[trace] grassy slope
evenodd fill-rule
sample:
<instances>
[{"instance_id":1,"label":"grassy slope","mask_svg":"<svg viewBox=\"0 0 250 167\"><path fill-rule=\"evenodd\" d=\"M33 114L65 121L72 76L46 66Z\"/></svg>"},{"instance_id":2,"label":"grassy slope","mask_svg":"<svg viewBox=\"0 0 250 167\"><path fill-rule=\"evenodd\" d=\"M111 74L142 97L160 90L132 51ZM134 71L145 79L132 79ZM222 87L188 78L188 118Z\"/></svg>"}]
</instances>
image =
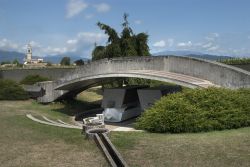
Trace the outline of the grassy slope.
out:
<instances>
[{"instance_id":1,"label":"grassy slope","mask_svg":"<svg viewBox=\"0 0 250 167\"><path fill-rule=\"evenodd\" d=\"M25 117L25 113L31 113L34 115L44 115L54 119L59 118L68 121L70 120L67 114L69 108L63 105L58 103L47 105L41 105L31 101L0 101L0 166L82 166L108 166L102 155L93 142L84 140L77 130L65 129L43 125L33 122ZM240 128L242 129L192 134L193 133L184 134L162 134L127 132L112 132L111 139L114 144L126 160L130 166L222 166L250 166L250 128ZM94 101L91 90L81 94L79 98L83 99L88 102Z\"/></svg>"},{"instance_id":2,"label":"grassy slope","mask_svg":"<svg viewBox=\"0 0 250 167\"><path fill-rule=\"evenodd\" d=\"M250 166L250 128L243 128L235 130L218 131L206 133L169 134L158 134L142 132L143 133L129 132L125 133L117 132L113 132L111 136L111 140L125 158L129 165L134 166L158 166L156 167L165 166L204 166L202 167L211 166L215 167L238 166Z\"/></svg>"},{"instance_id":3,"label":"grassy slope","mask_svg":"<svg viewBox=\"0 0 250 167\"><path fill-rule=\"evenodd\" d=\"M58 106L49 105L45 106L37 104L31 101L0 101L0 165L5 167L12 166L59 166L108 166L100 151L92 141L85 140L81 135L79 130L68 129L49 126L40 124L32 121L25 117L25 113L29 113L38 114L43 113L43 114L54 118L67 119L67 116L58 112L52 112L50 108L59 107L60 109L60 105Z\"/></svg>"},{"instance_id":4,"label":"grassy slope","mask_svg":"<svg viewBox=\"0 0 250 167\"><path fill-rule=\"evenodd\" d=\"M91 88L82 92L81 93L77 95L77 100L80 100L86 102L91 102L98 103L99 101L99 104L102 99L102 95L101 95L102 93L100 87L94 87L92 88Z\"/></svg>"}]
</instances>

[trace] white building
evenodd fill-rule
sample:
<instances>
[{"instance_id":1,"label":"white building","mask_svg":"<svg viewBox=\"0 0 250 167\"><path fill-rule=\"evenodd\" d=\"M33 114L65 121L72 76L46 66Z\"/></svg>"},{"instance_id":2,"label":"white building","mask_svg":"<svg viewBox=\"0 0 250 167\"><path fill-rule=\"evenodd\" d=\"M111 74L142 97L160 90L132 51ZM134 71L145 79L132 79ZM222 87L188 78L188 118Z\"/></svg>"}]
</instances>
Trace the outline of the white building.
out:
<instances>
[{"instance_id":1,"label":"white building","mask_svg":"<svg viewBox=\"0 0 250 167\"><path fill-rule=\"evenodd\" d=\"M24 60L25 62L24 63L25 65L30 64L36 64L43 63L43 59L42 58L36 59L32 59L32 48L31 44L29 44L27 45L26 58Z\"/></svg>"}]
</instances>

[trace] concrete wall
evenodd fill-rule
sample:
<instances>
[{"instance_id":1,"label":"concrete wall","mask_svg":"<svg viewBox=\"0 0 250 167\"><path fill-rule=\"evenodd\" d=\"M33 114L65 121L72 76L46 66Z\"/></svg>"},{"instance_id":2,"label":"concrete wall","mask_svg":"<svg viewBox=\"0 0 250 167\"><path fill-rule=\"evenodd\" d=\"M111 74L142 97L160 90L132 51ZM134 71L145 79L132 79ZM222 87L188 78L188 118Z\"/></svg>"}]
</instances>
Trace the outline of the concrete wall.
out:
<instances>
[{"instance_id":1,"label":"concrete wall","mask_svg":"<svg viewBox=\"0 0 250 167\"><path fill-rule=\"evenodd\" d=\"M250 64L236 64L234 65L230 65L232 66L243 69L243 70L250 71Z\"/></svg>"},{"instance_id":2,"label":"concrete wall","mask_svg":"<svg viewBox=\"0 0 250 167\"><path fill-rule=\"evenodd\" d=\"M67 91L59 90L54 90L54 88L56 85L56 83L52 81L46 81L44 82L40 82L36 84L36 85L40 87L44 90L45 90L45 92L44 96L40 97L37 98L37 100L41 103L46 103L54 101L62 96L66 93L67 93Z\"/></svg>"},{"instance_id":3,"label":"concrete wall","mask_svg":"<svg viewBox=\"0 0 250 167\"><path fill-rule=\"evenodd\" d=\"M141 75L143 76L143 70L148 70L170 72L198 78L209 81L219 86L230 88L250 87L250 72L245 71L238 68L215 62L211 61L193 58L185 57L165 56L159 56L155 57L154 56L150 57L129 57L125 58L105 59L93 62L76 69L70 74L66 75L58 81L59 85L67 85L94 78L101 78L108 74L113 77L117 76L117 77L121 76L126 77L126 75L121 75L124 71L125 74L127 71L136 70L141 71ZM155 79L160 80L160 78L154 77L146 73L144 78L151 79ZM135 77L141 77L140 74L135 75ZM172 81L178 84L182 84L177 81ZM127 75L129 78L134 75ZM189 84L183 82L183 86L185 84Z\"/></svg>"},{"instance_id":4,"label":"concrete wall","mask_svg":"<svg viewBox=\"0 0 250 167\"><path fill-rule=\"evenodd\" d=\"M52 83L43 83L41 86L46 90L47 94L43 97L41 97L41 102L51 102L67 92L66 94L72 92L76 93L106 78L119 77L136 77L171 82L186 86L193 87L199 86L204 87L202 84L215 85L234 89L244 87L250 87L250 72L238 68L215 62L200 59L185 57L163 56L154 56L150 57L132 57L120 58L106 59L95 61L75 69L36 69L8 71L0 70L0 77L19 80L30 74L37 74L50 77L54 79L60 78ZM154 72L167 74L164 76L158 75L146 72L151 69ZM180 78L180 80L169 77L174 74ZM134 70L138 72L135 74L130 72ZM67 91L60 91L65 90Z\"/></svg>"},{"instance_id":5,"label":"concrete wall","mask_svg":"<svg viewBox=\"0 0 250 167\"><path fill-rule=\"evenodd\" d=\"M178 57L170 56L169 59L169 71L172 72L178 73L195 77L203 79L210 81L215 84L224 87L231 88L250 87L250 72L231 66L212 61L193 58L187 57Z\"/></svg>"},{"instance_id":6,"label":"concrete wall","mask_svg":"<svg viewBox=\"0 0 250 167\"><path fill-rule=\"evenodd\" d=\"M0 72L0 79L9 79L14 80L18 82L24 78L28 75L32 75L37 74L42 76L47 77L53 80L56 80L63 77L68 73L74 69L75 68L37 68L35 69L1 69Z\"/></svg>"}]
</instances>

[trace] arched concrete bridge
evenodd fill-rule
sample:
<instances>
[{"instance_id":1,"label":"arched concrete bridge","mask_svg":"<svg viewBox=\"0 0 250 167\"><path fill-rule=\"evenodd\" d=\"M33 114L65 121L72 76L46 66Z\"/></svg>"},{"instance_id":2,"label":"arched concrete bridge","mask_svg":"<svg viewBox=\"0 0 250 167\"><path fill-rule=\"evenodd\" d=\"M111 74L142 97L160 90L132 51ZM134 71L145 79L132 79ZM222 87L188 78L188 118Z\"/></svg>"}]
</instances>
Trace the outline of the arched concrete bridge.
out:
<instances>
[{"instance_id":1,"label":"arched concrete bridge","mask_svg":"<svg viewBox=\"0 0 250 167\"><path fill-rule=\"evenodd\" d=\"M245 71L231 66L211 61L200 59L186 57L166 56L154 56L150 57L128 57L122 58L106 59L95 61L75 69L76 70L71 71L63 77L56 81L42 82L37 84L45 90L45 95L38 98L38 101L46 103L46 102L50 102L64 96L73 96L99 82L107 79L121 77L132 77L150 79L174 83L192 88L199 87L206 88L210 86L217 86L235 89L237 88L250 87L250 72Z\"/></svg>"}]
</instances>

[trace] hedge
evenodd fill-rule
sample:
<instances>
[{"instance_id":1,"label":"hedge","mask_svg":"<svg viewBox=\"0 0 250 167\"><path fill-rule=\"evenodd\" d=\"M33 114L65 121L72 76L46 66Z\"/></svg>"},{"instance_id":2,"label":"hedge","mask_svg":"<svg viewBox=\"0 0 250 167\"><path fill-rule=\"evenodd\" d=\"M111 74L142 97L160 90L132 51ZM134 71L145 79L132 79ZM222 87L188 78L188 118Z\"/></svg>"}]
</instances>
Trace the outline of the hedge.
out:
<instances>
[{"instance_id":1,"label":"hedge","mask_svg":"<svg viewBox=\"0 0 250 167\"><path fill-rule=\"evenodd\" d=\"M32 85L38 82L47 81L51 80L49 78L38 75L29 75L27 76L19 82L22 84L31 85Z\"/></svg>"},{"instance_id":2,"label":"hedge","mask_svg":"<svg viewBox=\"0 0 250 167\"><path fill-rule=\"evenodd\" d=\"M221 88L209 88L207 89L196 89L192 90L188 89L180 93L172 94L162 98L157 102L149 109L144 112L141 117L137 120L136 125L136 129L143 129L152 132L170 133L191 132L197 132L217 130L230 129L243 127L250 126L250 89L245 89L233 90Z\"/></svg>"},{"instance_id":3,"label":"hedge","mask_svg":"<svg viewBox=\"0 0 250 167\"><path fill-rule=\"evenodd\" d=\"M24 91L24 89L18 84L14 81L10 80L8 80L0 79L0 100L24 100L29 98L28 93Z\"/></svg>"}]
</instances>

